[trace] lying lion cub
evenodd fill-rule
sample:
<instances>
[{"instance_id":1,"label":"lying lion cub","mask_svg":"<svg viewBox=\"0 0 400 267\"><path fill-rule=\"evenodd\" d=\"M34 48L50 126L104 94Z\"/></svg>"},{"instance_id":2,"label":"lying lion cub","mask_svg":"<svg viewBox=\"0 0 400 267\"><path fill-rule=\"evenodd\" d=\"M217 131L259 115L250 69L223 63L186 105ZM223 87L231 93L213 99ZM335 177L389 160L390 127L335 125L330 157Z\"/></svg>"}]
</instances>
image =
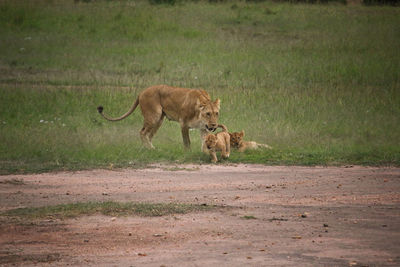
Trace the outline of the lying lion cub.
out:
<instances>
[{"instance_id":1,"label":"lying lion cub","mask_svg":"<svg viewBox=\"0 0 400 267\"><path fill-rule=\"evenodd\" d=\"M235 148L237 148L239 152L243 152L248 149L251 149L266 148L270 149L273 148L266 144L261 144L254 141L244 141L243 138L245 134L243 129L241 132L237 132L229 133L230 137L230 145Z\"/></svg>"},{"instance_id":2,"label":"lying lion cub","mask_svg":"<svg viewBox=\"0 0 400 267\"><path fill-rule=\"evenodd\" d=\"M227 159L230 155L230 136L228 132L226 131L226 127L222 125L219 125L219 127L223 128L224 131L220 132L216 134L209 134L206 136L204 141L209 153L211 157L211 161L215 164L218 160L216 154L217 151L221 151L221 157Z\"/></svg>"}]
</instances>

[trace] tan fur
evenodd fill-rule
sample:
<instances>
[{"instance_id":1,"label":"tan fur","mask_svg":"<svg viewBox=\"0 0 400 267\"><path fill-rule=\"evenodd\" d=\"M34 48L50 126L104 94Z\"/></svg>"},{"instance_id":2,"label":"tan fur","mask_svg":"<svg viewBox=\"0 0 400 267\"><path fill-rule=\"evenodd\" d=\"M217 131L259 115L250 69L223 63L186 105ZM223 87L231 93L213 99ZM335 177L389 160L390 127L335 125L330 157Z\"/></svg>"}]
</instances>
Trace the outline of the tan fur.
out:
<instances>
[{"instance_id":1,"label":"tan fur","mask_svg":"<svg viewBox=\"0 0 400 267\"><path fill-rule=\"evenodd\" d=\"M125 114L117 118L113 118L103 113L103 107L99 106L97 111L106 119L112 121L118 121L123 119L130 115L136 108L139 104L141 109L144 120L144 124L140 132L141 139L144 145L150 148L154 148L151 141L154 135L161 125L165 117L170 120L179 122L185 148L190 149L189 129L192 128L200 129L203 138L209 131L215 131L218 125L218 120L220 105L220 100L216 99L213 103L208 93L203 90L173 87L165 85L156 85L148 88L141 92L132 106ZM202 147L204 150L204 143Z\"/></svg>"},{"instance_id":2,"label":"tan fur","mask_svg":"<svg viewBox=\"0 0 400 267\"><path fill-rule=\"evenodd\" d=\"M224 131L216 134L208 134L205 138L205 144L211 157L211 161L215 164L218 160L216 154L217 151L221 151L221 157L224 158L229 158L230 154L230 138L229 133L228 133Z\"/></svg>"},{"instance_id":3,"label":"tan fur","mask_svg":"<svg viewBox=\"0 0 400 267\"><path fill-rule=\"evenodd\" d=\"M246 150L251 149L266 148L270 149L273 148L266 144L261 144L254 141L244 141L243 138L245 134L243 129L241 132L237 132L229 133L230 137L230 141L231 147L236 148L237 148L239 152L243 152Z\"/></svg>"}]
</instances>

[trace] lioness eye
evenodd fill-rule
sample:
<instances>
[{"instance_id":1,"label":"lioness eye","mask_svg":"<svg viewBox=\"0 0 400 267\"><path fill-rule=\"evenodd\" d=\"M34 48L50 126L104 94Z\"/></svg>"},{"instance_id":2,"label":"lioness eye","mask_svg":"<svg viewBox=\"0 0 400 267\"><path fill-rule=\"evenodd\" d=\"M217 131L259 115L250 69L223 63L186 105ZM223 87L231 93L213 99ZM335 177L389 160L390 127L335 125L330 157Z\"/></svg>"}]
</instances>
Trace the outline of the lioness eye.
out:
<instances>
[{"instance_id":1,"label":"lioness eye","mask_svg":"<svg viewBox=\"0 0 400 267\"><path fill-rule=\"evenodd\" d=\"M206 115L209 116L212 114L209 112L207 112Z\"/></svg>"},{"instance_id":2,"label":"lioness eye","mask_svg":"<svg viewBox=\"0 0 400 267\"><path fill-rule=\"evenodd\" d=\"M216 112L216 116L220 115L218 114L220 113Z\"/></svg>"}]
</instances>

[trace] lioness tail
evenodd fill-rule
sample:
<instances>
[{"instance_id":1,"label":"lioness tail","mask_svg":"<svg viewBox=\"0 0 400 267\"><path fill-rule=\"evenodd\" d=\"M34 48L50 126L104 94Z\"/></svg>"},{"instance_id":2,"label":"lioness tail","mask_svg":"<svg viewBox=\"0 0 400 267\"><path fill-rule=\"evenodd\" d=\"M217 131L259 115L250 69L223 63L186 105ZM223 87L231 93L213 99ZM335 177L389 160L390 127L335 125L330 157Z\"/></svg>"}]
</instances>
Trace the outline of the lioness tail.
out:
<instances>
[{"instance_id":1,"label":"lioness tail","mask_svg":"<svg viewBox=\"0 0 400 267\"><path fill-rule=\"evenodd\" d=\"M218 124L217 128L221 128L223 132L228 132L228 131L227 127L223 124Z\"/></svg>"},{"instance_id":2,"label":"lioness tail","mask_svg":"<svg viewBox=\"0 0 400 267\"><path fill-rule=\"evenodd\" d=\"M100 114L106 119L110 121L118 121L123 119L129 116L135 110L139 103L139 98L137 98L133 105L131 107L126 113L119 117L115 118L113 118L109 116L108 115L103 113L104 108L102 107L104 106L98 106L97 109Z\"/></svg>"}]
</instances>

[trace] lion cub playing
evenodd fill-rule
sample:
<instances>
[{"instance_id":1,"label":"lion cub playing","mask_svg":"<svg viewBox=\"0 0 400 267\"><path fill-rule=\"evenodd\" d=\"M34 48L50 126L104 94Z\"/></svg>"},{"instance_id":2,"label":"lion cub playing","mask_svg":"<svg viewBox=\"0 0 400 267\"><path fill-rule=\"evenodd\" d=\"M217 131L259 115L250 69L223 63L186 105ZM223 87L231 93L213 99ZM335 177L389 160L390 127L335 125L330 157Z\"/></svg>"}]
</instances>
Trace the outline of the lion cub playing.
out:
<instances>
[{"instance_id":1,"label":"lion cub playing","mask_svg":"<svg viewBox=\"0 0 400 267\"><path fill-rule=\"evenodd\" d=\"M229 133L230 137L230 145L235 148L237 148L239 152L243 152L248 149L251 149L266 148L270 149L273 148L266 144L261 144L254 141L244 141L243 138L245 134L243 129L241 132L237 132Z\"/></svg>"},{"instance_id":2,"label":"lion cub playing","mask_svg":"<svg viewBox=\"0 0 400 267\"><path fill-rule=\"evenodd\" d=\"M219 126L224 129L223 130L223 131L216 134L211 134L211 133L206 136L204 141L209 153L211 157L211 161L215 164L218 160L216 154L217 151L221 151L221 157L227 159L230 155L230 136L228 132L227 133L226 128L224 125L223 127Z\"/></svg>"}]
</instances>

